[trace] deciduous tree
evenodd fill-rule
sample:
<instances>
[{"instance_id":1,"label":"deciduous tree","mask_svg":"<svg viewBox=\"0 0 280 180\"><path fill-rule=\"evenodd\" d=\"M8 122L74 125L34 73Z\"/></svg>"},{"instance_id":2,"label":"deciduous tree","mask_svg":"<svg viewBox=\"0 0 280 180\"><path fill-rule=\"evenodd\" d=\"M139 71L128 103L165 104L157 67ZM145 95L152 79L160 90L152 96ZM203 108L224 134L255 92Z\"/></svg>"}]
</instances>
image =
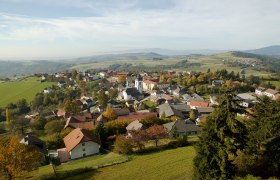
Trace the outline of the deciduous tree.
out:
<instances>
[{"instance_id":1,"label":"deciduous tree","mask_svg":"<svg viewBox=\"0 0 280 180\"><path fill-rule=\"evenodd\" d=\"M42 154L38 152L39 151L32 146L19 143L20 140L16 137L14 137L2 138L4 137L0 138L0 171L9 179L18 179L25 172L30 171L39 166L43 159Z\"/></svg>"},{"instance_id":2,"label":"deciduous tree","mask_svg":"<svg viewBox=\"0 0 280 180\"><path fill-rule=\"evenodd\" d=\"M104 113L103 112L103 116L107 119L111 121L112 120L114 120L118 118L118 116L116 112L115 112L111 106L107 106L107 107Z\"/></svg>"},{"instance_id":3,"label":"deciduous tree","mask_svg":"<svg viewBox=\"0 0 280 180\"><path fill-rule=\"evenodd\" d=\"M152 140L156 141L155 142L156 147L158 147L158 141L161 139L167 138L168 136L168 134L166 128L165 128L161 125L154 125L150 127L149 127L146 131L149 139Z\"/></svg>"}]
</instances>

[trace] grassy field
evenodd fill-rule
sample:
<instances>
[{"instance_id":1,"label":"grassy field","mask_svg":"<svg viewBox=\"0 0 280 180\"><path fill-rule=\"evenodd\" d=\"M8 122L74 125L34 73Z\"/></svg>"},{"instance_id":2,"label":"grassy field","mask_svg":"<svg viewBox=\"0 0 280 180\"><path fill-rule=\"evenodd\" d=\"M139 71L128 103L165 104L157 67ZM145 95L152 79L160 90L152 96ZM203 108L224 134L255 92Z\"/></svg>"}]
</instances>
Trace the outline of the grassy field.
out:
<instances>
[{"instance_id":1,"label":"grassy field","mask_svg":"<svg viewBox=\"0 0 280 180\"><path fill-rule=\"evenodd\" d=\"M106 155L100 155L87 158L63 164L55 168L61 179L122 179L192 179L192 162L195 155L195 151L192 145L185 147L157 152L144 155L132 155L130 161L126 162L126 158L123 156L118 155L114 153L110 153ZM25 177L28 179L50 179L54 177L53 171L51 166L47 165L36 170L32 172ZM93 169L97 166L108 164L114 164L117 162L125 162L125 163L118 164L96 169Z\"/></svg>"},{"instance_id":2,"label":"grassy field","mask_svg":"<svg viewBox=\"0 0 280 180\"><path fill-rule=\"evenodd\" d=\"M101 166L123 162L124 162L128 159L126 157L119 155L115 153L108 153L110 154L103 155L99 155L86 158L66 163L56 167L56 170L60 177L62 177L66 178L67 176L71 176L71 174L79 174L79 178L83 173L84 175L84 171L89 171L91 172L95 170L88 170L92 168L94 169L98 166ZM39 179L50 178L54 177L54 173L52 167L53 166L47 165L45 166L39 168L39 169L32 172L26 176L26 178L31 179ZM85 173L86 177L87 173Z\"/></svg>"},{"instance_id":3,"label":"grassy field","mask_svg":"<svg viewBox=\"0 0 280 180\"><path fill-rule=\"evenodd\" d=\"M180 148L144 155L138 155L132 156L132 160L128 162L121 164L113 166L98 169L93 175L91 179L192 179L192 161L195 154L194 148L191 146Z\"/></svg>"},{"instance_id":4,"label":"grassy field","mask_svg":"<svg viewBox=\"0 0 280 180\"><path fill-rule=\"evenodd\" d=\"M5 107L8 103L12 102L16 102L17 100L21 98L25 98L29 103L39 91L40 92L45 88L53 85L55 83L49 82L45 82L41 83L39 78L32 77L20 81L8 82L4 82L0 83L0 107Z\"/></svg>"},{"instance_id":5,"label":"grassy field","mask_svg":"<svg viewBox=\"0 0 280 180\"><path fill-rule=\"evenodd\" d=\"M276 88L280 88L280 81L269 81L270 83L276 86ZM268 82L268 81L267 80L267 82Z\"/></svg>"},{"instance_id":6,"label":"grassy field","mask_svg":"<svg viewBox=\"0 0 280 180\"><path fill-rule=\"evenodd\" d=\"M201 56L188 58L187 59L190 63L200 63L201 65L202 66L197 66L181 69L175 69L173 70L183 71L187 71L206 72L210 67L211 71L215 71L219 69L226 69L229 71L233 71L236 73L240 71L242 69L239 67L229 67L225 65L224 66L223 60L229 61L242 60L254 60L256 59L248 58L237 57L228 52L226 53L222 53L214 55L205 56ZM128 63L133 65L137 65L142 64L149 67L155 67L159 65L171 65L186 59L186 58L182 57L177 58L171 57L172 58L167 58L160 61L146 60L145 59L141 60L124 60L112 61L110 60L78 65L73 67L79 70L83 70L93 68L104 68L108 67L113 64L123 64ZM257 71L249 68L246 68L246 76L252 75L265 76L270 75L270 73Z\"/></svg>"}]
</instances>

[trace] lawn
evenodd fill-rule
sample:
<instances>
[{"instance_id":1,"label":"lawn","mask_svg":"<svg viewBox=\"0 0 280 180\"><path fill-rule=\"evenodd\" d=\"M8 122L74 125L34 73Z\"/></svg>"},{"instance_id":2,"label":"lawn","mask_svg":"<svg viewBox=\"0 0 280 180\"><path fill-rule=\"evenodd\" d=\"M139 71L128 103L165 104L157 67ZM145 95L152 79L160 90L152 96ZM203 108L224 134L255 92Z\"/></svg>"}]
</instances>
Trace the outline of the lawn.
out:
<instances>
[{"instance_id":1,"label":"lawn","mask_svg":"<svg viewBox=\"0 0 280 180\"><path fill-rule=\"evenodd\" d=\"M56 167L56 170L60 177L67 178L67 176L73 176L73 174L79 174L79 177L82 173L83 175L86 172L90 172L90 173L94 171L93 169L97 168L99 166L109 165L112 164L119 163L127 161L127 157L119 155L115 153L108 153L110 154L103 155L99 155L81 159L66 163ZM39 168L39 169L32 172L27 175L26 178L31 179L39 179L50 178L54 177L54 173L52 167L53 166L47 165L45 166Z\"/></svg>"},{"instance_id":2,"label":"lawn","mask_svg":"<svg viewBox=\"0 0 280 180\"><path fill-rule=\"evenodd\" d=\"M126 162L127 158L123 156L114 153L110 153L106 155L100 155L78 160L63 164L57 167L56 168L58 174L61 179L123 179L192 179L193 168L192 166L195 153L193 146L185 147L157 152L144 155L130 155L131 160ZM54 174L51 166L47 165L39 168L39 169L32 172L27 175L25 179L50 179L54 178ZM96 169L96 168L105 165L106 167ZM111 164L117 164L115 165L109 165Z\"/></svg>"},{"instance_id":3,"label":"lawn","mask_svg":"<svg viewBox=\"0 0 280 180\"><path fill-rule=\"evenodd\" d=\"M92 174L91 178L94 179L192 179L193 167L192 169L193 159L195 155L195 149L191 146L185 147L153 153L145 155L133 155L131 161L121 164L107 167L98 169Z\"/></svg>"},{"instance_id":4,"label":"lawn","mask_svg":"<svg viewBox=\"0 0 280 180\"><path fill-rule=\"evenodd\" d=\"M273 85L277 87L275 88L280 88L280 81L267 81L265 82L269 82Z\"/></svg>"},{"instance_id":5,"label":"lawn","mask_svg":"<svg viewBox=\"0 0 280 180\"><path fill-rule=\"evenodd\" d=\"M12 102L16 102L17 100L21 98L25 98L28 102L31 102L36 94L40 92L45 88L53 85L55 83L49 82L45 82L41 83L39 78L32 78L25 79L21 81L8 82L4 82L0 83L0 107L5 107L8 103Z\"/></svg>"}]
</instances>

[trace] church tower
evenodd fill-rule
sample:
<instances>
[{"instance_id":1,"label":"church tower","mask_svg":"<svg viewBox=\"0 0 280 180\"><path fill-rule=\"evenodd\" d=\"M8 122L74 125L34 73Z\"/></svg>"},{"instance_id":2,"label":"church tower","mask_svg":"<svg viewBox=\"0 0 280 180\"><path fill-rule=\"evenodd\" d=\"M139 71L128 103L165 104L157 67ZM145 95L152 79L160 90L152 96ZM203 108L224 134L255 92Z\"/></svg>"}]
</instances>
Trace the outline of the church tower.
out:
<instances>
[{"instance_id":1,"label":"church tower","mask_svg":"<svg viewBox=\"0 0 280 180\"><path fill-rule=\"evenodd\" d=\"M135 83L135 87L142 95L143 89L143 79L139 74L136 76Z\"/></svg>"}]
</instances>

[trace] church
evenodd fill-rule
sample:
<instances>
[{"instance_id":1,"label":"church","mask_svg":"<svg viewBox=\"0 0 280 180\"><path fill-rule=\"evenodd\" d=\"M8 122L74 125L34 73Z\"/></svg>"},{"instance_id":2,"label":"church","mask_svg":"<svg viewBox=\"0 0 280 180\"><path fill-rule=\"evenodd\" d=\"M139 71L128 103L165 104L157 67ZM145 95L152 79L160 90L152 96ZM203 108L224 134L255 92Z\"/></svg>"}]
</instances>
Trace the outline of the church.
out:
<instances>
[{"instance_id":1,"label":"church","mask_svg":"<svg viewBox=\"0 0 280 180\"><path fill-rule=\"evenodd\" d=\"M123 96L124 100L128 101L129 100L139 100L143 99L144 95L143 97L143 78L138 74L136 77L134 84L134 88L132 85L131 87L131 79L127 78L126 87L126 88L123 92Z\"/></svg>"}]
</instances>

